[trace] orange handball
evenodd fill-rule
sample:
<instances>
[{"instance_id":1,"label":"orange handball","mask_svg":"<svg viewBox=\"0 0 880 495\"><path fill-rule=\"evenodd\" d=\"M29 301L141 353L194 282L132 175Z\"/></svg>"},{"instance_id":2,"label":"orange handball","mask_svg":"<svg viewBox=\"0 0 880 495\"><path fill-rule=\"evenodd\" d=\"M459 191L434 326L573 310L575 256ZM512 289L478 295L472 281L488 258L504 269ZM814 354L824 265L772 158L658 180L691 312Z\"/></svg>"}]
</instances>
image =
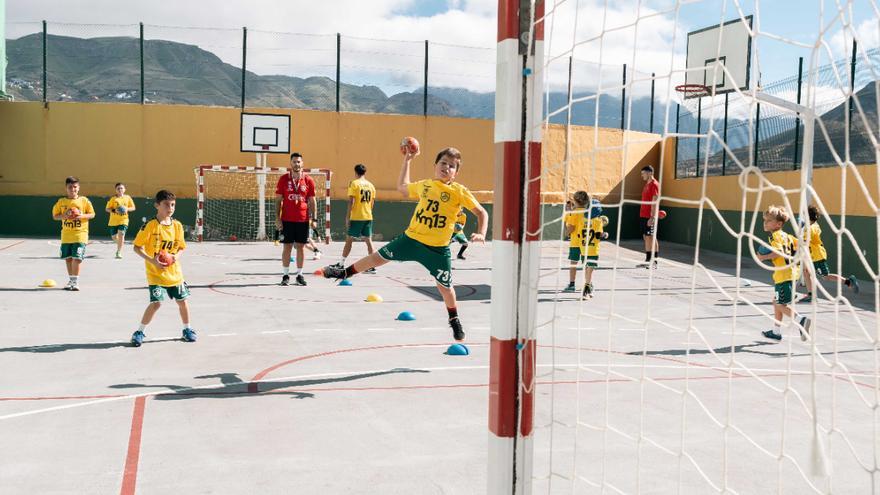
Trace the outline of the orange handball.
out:
<instances>
[{"instance_id":1,"label":"orange handball","mask_svg":"<svg viewBox=\"0 0 880 495\"><path fill-rule=\"evenodd\" d=\"M664 210L659 210L658 213L658 217L659 219L663 219L666 218L667 214L668 213Z\"/></svg>"},{"instance_id":2,"label":"orange handball","mask_svg":"<svg viewBox=\"0 0 880 495\"><path fill-rule=\"evenodd\" d=\"M80 211L77 207L72 207L67 210L66 210L65 214L66 218L70 219L74 219L80 216L81 212Z\"/></svg>"},{"instance_id":3,"label":"orange handball","mask_svg":"<svg viewBox=\"0 0 880 495\"><path fill-rule=\"evenodd\" d=\"M403 138L400 145L400 149L402 154L406 154L417 155L420 150L420 146L418 141L416 138L408 136Z\"/></svg>"},{"instance_id":4,"label":"orange handball","mask_svg":"<svg viewBox=\"0 0 880 495\"><path fill-rule=\"evenodd\" d=\"M162 250L156 256L158 261L163 264L169 266L173 264L175 260L171 254L164 250Z\"/></svg>"}]
</instances>

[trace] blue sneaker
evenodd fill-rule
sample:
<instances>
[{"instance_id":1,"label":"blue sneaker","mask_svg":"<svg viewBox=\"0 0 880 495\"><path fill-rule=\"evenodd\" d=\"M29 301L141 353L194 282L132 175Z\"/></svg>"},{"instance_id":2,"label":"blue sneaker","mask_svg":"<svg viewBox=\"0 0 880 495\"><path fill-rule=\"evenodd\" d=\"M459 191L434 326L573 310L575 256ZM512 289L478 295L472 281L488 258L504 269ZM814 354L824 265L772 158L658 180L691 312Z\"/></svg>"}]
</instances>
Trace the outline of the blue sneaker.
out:
<instances>
[{"instance_id":1,"label":"blue sneaker","mask_svg":"<svg viewBox=\"0 0 880 495\"><path fill-rule=\"evenodd\" d=\"M577 289L574 282L570 282L562 291L563 292L569 293L573 292L577 292Z\"/></svg>"},{"instance_id":2,"label":"blue sneaker","mask_svg":"<svg viewBox=\"0 0 880 495\"><path fill-rule=\"evenodd\" d=\"M850 275L847 279L850 287L854 292L856 294L860 293L860 289L858 281L854 275Z\"/></svg>"},{"instance_id":3,"label":"blue sneaker","mask_svg":"<svg viewBox=\"0 0 880 495\"><path fill-rule=\"evenodd\" d=\"M780 333L776 333L775 331L771 329L772 330L767 330L762 332L762 335L767 338L773 340L780 341L782 340L782 336Z\"/></svg>"},{"instance_id":4,"label":"blue sneaker","mask_svg":"<svg viewBox=\"0 0 880 495\"><path fill-rule=\"evenodd\" d=\"M188 327L183 329L182 333L182 337L184 341L189 342L194 342L197 340L197 336L196 332L192 329Z\"/></svg>"},{"instance_id":5,"label":"blue sneaker","mask_svg":"<svg viewBox=\"0 0 880 495\"><path fill-rule=\"evenodd\" d=\"M145 335L142 331L138 330L133 333L131 340L131 344L135 347L140 347L145 339Z\"/></svg>"}]
</instances>

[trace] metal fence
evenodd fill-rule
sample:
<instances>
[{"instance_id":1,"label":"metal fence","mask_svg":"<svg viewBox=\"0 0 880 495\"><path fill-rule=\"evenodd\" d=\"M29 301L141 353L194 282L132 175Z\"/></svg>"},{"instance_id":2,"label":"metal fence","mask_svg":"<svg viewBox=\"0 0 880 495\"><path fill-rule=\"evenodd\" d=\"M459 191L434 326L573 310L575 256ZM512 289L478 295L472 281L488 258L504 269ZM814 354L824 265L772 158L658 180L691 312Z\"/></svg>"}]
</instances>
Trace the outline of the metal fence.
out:
<instances>
[{"instance_id":1,"label":"metal fence","mask_svg":"<svg viewBox=\"0 0 880 495\"><path fill-rule=\"evenodd\" d=\"M487 119L494 118L496 59L495 47L473 47L426 41L381 40L332 34L284 33L245 28L231 29L176 27L144 24L110 25L35 22L7 24L9 91L17 100L52 102L56 101L154 103L226 106L248 108L267 107L425 115L443 115ZM571 112L571 123L648 131L662 129L660 112L654 117L654 80L651 74L638 73L622 65L602 65L564 57L551 63L545 115L554 123L566 123ZM572 83L573 103L568 102L568 87Z\"/></svg>"},{"instance_id":2,"label":"metal fence","mask_svg":"<svg viewBox=\"0 0 880 495\"><path fill-rule=\"evenodd\" d=\"M803 125L798 116L767 105L756 104L736 93L689 99L679 106L676 127L678 133L707 135L710 124L719 138L699 137L679 137L676 152L676 177L681 178L734 174L740 173L738 161L744 166L754 165L765 171L795 170L800 166L803 150ZM880 49L870 49L859 55L854 44L852 56L819 66L814 73L815 102L813 106L824 130L817 124L813 148L813 167L836 166L835 152L842 161L848 159L856 164L876 163L875 150L870 138L871 127L865 127L862 116L870 123L877 123L877 69L880 65ZM797 75L762 86L761 91L791 101L801 103L804 87L810 75L801 58L792 68ZM724 141L736 160L726 154L720 144ZM861 113L856 107L855 99L847 96L851 90L862 107Z\"/></svg>"}]
</instances>

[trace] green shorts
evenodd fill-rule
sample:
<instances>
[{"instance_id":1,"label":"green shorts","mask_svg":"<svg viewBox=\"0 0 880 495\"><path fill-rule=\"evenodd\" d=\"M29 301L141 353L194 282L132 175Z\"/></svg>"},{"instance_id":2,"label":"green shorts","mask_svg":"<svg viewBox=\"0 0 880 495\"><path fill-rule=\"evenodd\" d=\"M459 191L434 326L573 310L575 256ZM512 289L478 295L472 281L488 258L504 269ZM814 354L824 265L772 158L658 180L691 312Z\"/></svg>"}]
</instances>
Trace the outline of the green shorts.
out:
<instances>
[{"instance_id":1,"label":"green shorts","mask_svg":"<svg viewBox=\"0 0 880 495\"><path fill-rule=\"evenodd\" d=\"M824 260L814 261L813 263L817 276L822 276L822 277L830 275L830 270L826 260L822 259Z\"/></svg>"},{"instance_id":2,"label":"green shorts","mask_svg":"<svg viewBox=\"0 0 880 495\"><path fill-rule=\"evenodd\" d=\"M426 268L440 285L447 288L452 287L451 272L451 254L448 246L429 246L410 238L403 233L378 250L378 254L383 258L390 261L416 261Z\"/></svg>"},{"instance_id":3,"label":"green shorts","mask_svg":"<svg viewBox=\"0 0 880 495\"><path fill-rule=\"evenodd\" d=\"M570 247L569 249L568 260L576 263L581 262L585 259L582 254L581 248L577 247Z\"/></svg>"},{"instance_id":4,"label":"green shorts","mask_svg":"<svg viewBox=\"0 0 880 495\"><path fill-rule=\"evenodd\" d=\"M463 232L455 232L452 237L450 241L450 242L455 241L459 243L460 244L468 244L468 240L466 236L465 236Z\"/></svg>"},{"instance_id":5,"label":"green shorts","mask_svg":"<svg viewBox=\"0 0 880 495\"><path fill-rule=\"evenodd\" d=\"M347 235L353 238L372 238L372 220L350 220L349 227L347 233Z\"/></svg>"},{"instance_id":6,"label":"green shorts","mask_svg":"<svg viewBox=\"0 0 880 495\"><path fill-rule=\"evenodd\" d=\"M127 229L128 226L124 224L120 224L122 225L110 226L109 227L111 237L115 236L116 234L120 232L124 234L126 233Z\"/></svg>"},{"instance_id":7,"label":"green shorts","mask_svg":"<svg viewBox=\"0 0 880 495\"><path fill-rule=\"evenodd\" d=\"M774 302L777 304L786 305L791 304L792 300L793 290L793 285L792 281L785 281L774 285Z\"/></svg>"},{"instance_id":8,"label":"green shorts","mask_svg":"<svg viewBox=\"0 0 880 495\"><path fill-rule=\"evenodd\" d=\"M61 243L60 258L65 259L71 258L76 259L83 260L85 255L86 245L85 243L75 243Z\"/></svg>"},{"instance_id":9,"label":"green shorts","mask_svg":"<svg viewBox=\"0 0 880 495\"><path fill-rule=\"evenodd\" d=\"M160 302L166 300L166 294L168 298L175 300L185 300L190 294L187 284L183 281L180 285L174 286L168 286L168 287L156 285L149 285L150 302Z\"/></svg>"},{"instance_id":10,"label":"green shorts","mask_svg":"<svg viewBox=\"0 0 880 495\"><path fill-rule=\"evenodd\" d=\"M598 256L587 256L585 266L593 268L597 268L598 266Z\"/></svg>"}]
</instances>

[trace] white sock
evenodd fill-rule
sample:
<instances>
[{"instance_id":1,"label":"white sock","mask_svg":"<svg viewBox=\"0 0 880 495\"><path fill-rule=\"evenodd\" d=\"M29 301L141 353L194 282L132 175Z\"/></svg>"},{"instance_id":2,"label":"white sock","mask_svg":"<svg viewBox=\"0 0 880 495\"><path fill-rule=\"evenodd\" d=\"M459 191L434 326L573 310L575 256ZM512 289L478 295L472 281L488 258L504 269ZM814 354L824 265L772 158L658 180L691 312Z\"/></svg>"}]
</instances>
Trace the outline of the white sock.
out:
<instances>
[{"instance_id":1,"label":"white sock","mask_svg":"<svg viewBox=\"0 0 880 495\"><path fill-rule=\"evenodd\" d=\"M283 275L289 275L289 266L287 267L283 267Z\"/></svg>"},{"instance_id":2,"label":"white sock","mask_svg":"<svg viewBox=\"0 0 880 495\"><path fill-rule=\"evenodd\" d=\"M78 283L78 276L70 276L70 281L75 284Z\"/></svg>"},{"instance_id":3,"label":"white sock","mask_svg":"<svg viewBox=\"0 0 880 495\"><path fill-rule=\"evenodd\" d=\"M138 331L142 332L143 334L144 330L145 332L146 326L145 324L139 324Z\"/></svg>"},{"instance_id":4,"label":"white sock","mask_svg":"<svg viewBox=\"0 0 880 495\"><path fill-rule=\"evenodd\" d=\"M345 257L341 257L339 263L344 266L346 261L346 259Z\"/></svg>"},{"instance_id":5,"label":"white sock","mask_svg":"<svg viewBox=\"0 0 880 495\"><path fill-rule=\"evenodd\" d=\"M192 329L189 323L184 323L184 330L187 329Z\"/></svg>"},{"instance_id":6,"label":"white sock","mask_svg":"<svg viewBox=\"0 0 880 495\"><path fill-rule=\"evenodd\" d=\"M302 268L297 267L294 274L297 276L299 276L302 272Z\"/></svg>"}]
</instances>

